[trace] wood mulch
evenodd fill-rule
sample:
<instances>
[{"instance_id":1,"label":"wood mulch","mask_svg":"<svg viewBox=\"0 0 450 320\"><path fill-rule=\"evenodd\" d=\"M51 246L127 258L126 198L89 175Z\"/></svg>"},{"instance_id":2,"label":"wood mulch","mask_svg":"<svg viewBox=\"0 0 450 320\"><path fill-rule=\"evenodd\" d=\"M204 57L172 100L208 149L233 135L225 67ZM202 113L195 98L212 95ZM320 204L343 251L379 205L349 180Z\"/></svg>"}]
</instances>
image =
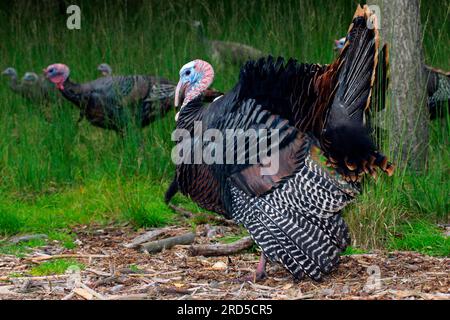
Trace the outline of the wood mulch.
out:
<instances>
[{"instance_id":1,"label":"wood mulch","mask_svg":"<svg viewBox=\"0 0 450 320\"><path fill-rule=\"evenodd\" d=\"M409 252L380 252L342 257L342 261L338 269L319 283L306 279L297 282L281 267L275 264L269 266L267 279L257 283L242 280L253 273L258 262L258 253L248 251L228 257L192 257L188 245L176 246L158 253L151 254L123 246L132 242L139 234L129 227L90 227L76 228L78 247L73 250L63 249L59 243L50 241L46 247L34 249L24 257L0 255L0 299L49 299L53 300L140 299L288 299L450 299L450 259L431 257ZM39 277L32 277L28 272L36 265L59 258L76 259L86 267L82 271L72 267L63 275ZM214 243L221 237L239 233L240 229L230 225L211 228L204 226L197 226L195 244ZM191 228L174 228L169 230L169 236L191 232Z\"/></svg>"}]
</instances>

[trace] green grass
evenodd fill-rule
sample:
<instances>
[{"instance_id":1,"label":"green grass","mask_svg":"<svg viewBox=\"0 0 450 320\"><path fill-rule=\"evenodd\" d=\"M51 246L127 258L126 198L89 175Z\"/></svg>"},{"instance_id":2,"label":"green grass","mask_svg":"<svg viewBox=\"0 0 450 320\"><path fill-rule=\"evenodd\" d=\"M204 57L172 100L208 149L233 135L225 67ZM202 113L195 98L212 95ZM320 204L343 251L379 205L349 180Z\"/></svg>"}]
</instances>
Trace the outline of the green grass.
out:
<instances>
[{"instance_id":1,"label":"green grass","mask_svg":"<svg viewBox=\"0 0 450 320\"><path fill-rule=\"evenodd\" d=\"M6 234L31 232L50 233L50 239L53 232L53 238L65 242L71 241L69 237L54 232L56 230L70 229L73 225L86 224L95 221L104 224L131 220L136 223L136 227L158 227L172 223L173 212L163 203L163 195L167 185L148 181L131 180L126 182L105 180L87 182L87 185L67 188L57 193L40 195L28 200L20 198L6 197L0 198L2 202L2 212L9 213L0 216L0 233Z\"/></svg>"},{"instance_id":2,"label":"green grass","mask_svg":"<svg viewBox=\"0 0 450 320\"><path fill-rule=\"evenodd\" d=\"M249 235L247 231L246 230L242 230L241 234L224 236L225 237L220 238L219 241L224 244L229 244L234 243L240 240Z\"/></svg>"},{"instance_id":3,"label":"green grass","mask_svg":"<svg viewBox=\"0 0 450 320\"><path fill-rule=\"evenodd\" d=\"M78 262L74 260L57 259L59 260L55 260L46 262L34 267L30 271L31 276L42 276L59 275L64 274L68 269L72 267L76 267L82 270L85 268L84 264Z\"/></svg>"},{"instance_id":4,"label":"green grass","mask_svg":"<svg viewBox=\"0 0 450 320\"><path fill-rule=\"evenodd\" d=\"M9 255L14 255L19 257L23 257L24 256L34 248L42 247L42 246L46 245L46 241L41 239L36 239L38 240L32 240L30 241L17 244L4 243L0 243L0 254Z\"/></svg>"},{"instance_id":5,"label":"green grass","mask_svg":"<svg viewBox=\"0 0 450 320\"><path fill-rule=\"evenodd\" d=\"M363 254L367 253L367 251L362 249L350 246L342 253L343 256L354 255Z\"/></svg>"},{"instance_id":6,"label":"green grass","mask_svg":"<svg viewBox=\"0 0 450 320\"><path fill-rule=\"evenodd\" d=\"M69 249L70 250L76 248L76 245L74 241L75 239L75 235L74 235L69 232L54 232L54 231L49 233L49 240L52 241L60 243L65 249Z\"/></svg>"},{"instance_id":7,"label":"green grass","mask_svg":"<svg viewBox=\"0 0 450 320\"><path fill-rule=\"evenodd\" d=\"M298 58L302 62L329 63L334 59L333 40L345 35L356 6L353 0L253 1L231 0L227 1L185 0L169 2L112 0L107 2L73 1L82 7L82 31L70 31L65 28L66 16L59 13L57 1L29 2L22 6L0 2L0 29L0 70L12 65L22 73L32 70L38 71L53 62L63 62L70 66L73 80L83 82L99 77L95 67L102 62L110 62L116 74L155 74L177 81L180 66L195 58L213 60L197 40L195 31L189 27L190 20L202 20L209 38L242 42L272 54ZM136 228L161 226L177 223L177 216L162 202L164 191L173 175L170 135L174 127L174 112L157 121L143 131L131 131L124 142L114 133L93 127L85 121L77 125L78 113L69 103L52 107L48 121L48 107L32 103L13 94L8 88L6 78L0 80L0 236L33 232L46 233L69 248L74 246L70 231L73 226L92 223L106 224L130 220ZM431 132L429 169L425 174L419 175L404 171L390 179L383 177L377 182L367 181L364 194L345 213L352 232L355 247L366 249L385 247L401 226L417 219L431 223L448 222L449 204L449 116L443 121L434 123ZM448 1L421 1L426 63L436 67L450 69L450 25ZM214 87L223 91L229 90L237 80L239 67L218 63ZM178 194L173 202L194 212L202 212L199 207ZM200 216L193 221L193 225L206 222L207 218Z\"/></svg>"},{"instance_id":8,"label":"green grass","mask_svg":"<svg viewBox=\"0 0 450 320\"><path fill-rule=\"evenodd\" d=\"M402 226L397 230L397 234L391 236L388 243L388 248L394 250L415 251L434 256L450 256L450 238L443 235L442 231L434 225L423 221L413 221Z\"/></svg>"},{"instance_id":9,"label":"green grass","mask_svg":"<svg viewBox=\"0 0 450 320\"><path fill-rule=\"evenodd\" d=\"M138 266L134 265L130 265L129 268L132 272L137 273L141 273L142 271Z\"/></svg>"},{"instance_id":10,"label":"green grass","mask_svg":"<svg viewBox=\"0 0 450 320\"><path fill-rule=\"evenodd\" d=\"M4 206L0 206L0 234L7 235L15 234L21 231L21 230L24 226L24 222L23 221L16 213L13 208L6 207Z\"/></svg>"}]
</instances>

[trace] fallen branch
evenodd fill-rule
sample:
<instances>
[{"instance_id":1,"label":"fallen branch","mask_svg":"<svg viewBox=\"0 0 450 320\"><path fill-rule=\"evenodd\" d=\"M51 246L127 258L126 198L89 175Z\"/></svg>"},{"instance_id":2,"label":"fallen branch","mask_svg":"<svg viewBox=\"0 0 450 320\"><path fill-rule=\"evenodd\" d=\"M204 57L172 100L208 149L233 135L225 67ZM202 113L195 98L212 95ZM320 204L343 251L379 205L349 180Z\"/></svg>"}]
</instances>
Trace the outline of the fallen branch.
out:
<instances>
[{"instance_id":1,"label":"fallen branch","mask_svg":"<svg viewBox=\"0 0 450 320\"><path fill-rule=\"evenodd\" d=\"M106 298L102 295L89 287L83 283L82 284L81 282L80 287L93 296L100 300L106 300Z\"/></svg>"},{"instance_id":2,"label":"fallen branch","mask_svg":"<svg viewBox=\"0 0 450 320\"><path fill-rule=\"evenodd\" d=\"M8 277L7 281L11 282L30 281L55 281L64 280L70 276L66 274L61 274L63 275L52 275L46 276L26 277Z\"/></svg>"},{"instance_id":3,"label":"fallen branch","mask_svg":"<svg viewBox=\"0 0 450 320\"><path fill-rule=\"evenodd\" d=\"M39 263L39 262L51 260L56 259L64 259L68 258L81 259L105 258L110 258L110 256L108 255L90 255L70 254L63 254L61 255L60 255L33 257L27 259L32 261L31 262L35 263Z\"/></svg>"},{"instance_id":4,"label":"fallen branch","mask_svg":"<svg viewBox=\"0 0 450 320\"><path fill-rule=\"evenodd\" d=\"M124 245L125 248L133 249L139 247L139 245L155 240L155 239L164 234L169 230L168 228L164 228L162 229L158 229L152 230L146 233L135 238L131 243L125 244Z\"/></svg>"},{"instance_id":5,"label":"fallen branch","mask_svg":"<svg viewBox=\"0 0 450 320\"><path fill-rule=\"evenodd\" d=\"M188 233L181 235L177 236L156 241L145 243L141 245L141 250L145 252L152 253L156 253L161 251L165 249L169 249L177 245L185 245L192 244L195 239L195 233Z\"/></svg>"},{"instance_id":6,"label":"fallen branch","mask_svg":"<svg viewBox=\"0 0 450 320\"><path fill-rule=\"evenodd\" d=\"M73 298L75 294L75 292L71 291L73 292L71 292L62 298L61 300L66 301L64 300L69 300Z\"/></svg>"},{"instance_id":7,"label":"fallen branch","mask_svg":"<svg viewBox=\"0 0 450 320\"><path fill-rule=\"evenodd\" d=\"M98 276L107 277L111 276L111 273L104 272L100 271L90 268L86 268L85 271L88 272L92 273Z\"/></svg>"},{"instance_id":8,"label":"fallen branch","mask_svg":"<svg viewBox=\"0 0 450 320\"><path fill-rule=\"evenodd\" d=\"M93 300L94 296L89 292L86 290L82 288L75 288L73 291L74 294L76 294L86 300Z\"/></svg>"},{"instance_id":9,"label":"fallen branch","mask_svg":"<svg viewBox=\"0 0 450 320\"><path fill-rule=\"evenodd\" d=\"M79 287L73 289L73 291L68 295L63 298L63 300L68 300L72 298L74 294L76 294L86 300L92 300L95 298L94 297L100 300L106 300L106 297L105 297L88 286L83 283L79 283Z\"/></svg>"},{"instance_id":10,"label":"fallen branch","mask_svg":"<svg viewBox=\"0 0 450 320\"><path fill-rule=\"evenodd\" d=\"M208 221L214 222L220 224L228 226L233 226L237 224L234 221L225 219L221 217L203 213L206 217ZM189 219L199 215L201 214L195 214L183 208L181 208L171 204L167 205L173 210L178 213Z\"/></svg>"},{"instance_id":11,"label":"fallen branch","mask_svg":"<svg viewBox=\"0 0 450 320\"><path fill-rule=\"evenodd\" d=\"M26 235L13 237L9 239L9 242L13 244L16 244L24 242L28 242L34 240L39 240L48 239L48 236L45 234L36 234L32 235Z\"/></svg>"},{"instance_id":12,"label":"fallen branch","mask_svg":"<svg viewBox=\"0 0 450 320\"><path fill-rule=\"evenodd\" d=\"M189 250L192 256L203 256L207 257L218 256L224 256L231 255L235 254L252 247L254 242L251 237L245 237L236 242L229 244L224 244L202 245L192 245Z\"/></svg>"},{"instance_id":13,"label":"fallen branch","mask_svg":"<svg viewBox=\"0 0 450 320\"><path fill-rule=\"evenodd\" d=\"M194 214L193 213L182 208L176 206L172 204L168 204L169 208L170 208L176 212L181 214L182 215L187 218L193 218L194 216Z\"/></svg>"}]
</instances>

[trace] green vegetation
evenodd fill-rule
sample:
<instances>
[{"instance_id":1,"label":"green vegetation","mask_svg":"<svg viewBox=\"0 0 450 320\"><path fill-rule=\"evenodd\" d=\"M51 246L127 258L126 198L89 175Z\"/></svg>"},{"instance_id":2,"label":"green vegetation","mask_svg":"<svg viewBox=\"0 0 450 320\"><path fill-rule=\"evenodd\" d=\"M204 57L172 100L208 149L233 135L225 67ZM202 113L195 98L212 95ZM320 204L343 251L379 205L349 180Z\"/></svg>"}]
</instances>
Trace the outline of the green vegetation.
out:
<instances>
[{"instance_id":1,"label":"green vegetation","mask_svg":"<svg viewBox=\"0 0 450 320\"><path fill-rule=\"evenodd\" d=\"M129 268L132 272L137 273L141 273L142 271L138 266L134 265L130 265Z\"/></svg>"},{"instance_id":2,"label":"green vegetation","mask_svg":"<svg viewBox=\"0 0 450 320\"><path fill-rule=\"evenodd\" d=\"M432 224L425 221L412 221L411 223L403 226L398 230L398 234L390 237L388 244L388 248L394 250L417 251L426 254L436 256L450 256L450 238L444 236L441 230Z\"/></svg>"},{"instance_id":3,"label":"green vegetation","mask_svg":"<svg viewBox=\"0 0 450 320\"><path fill-rule=\"evenodd\" d=\"M17 244L4 243L4 244L0 243L0 254L11 255L15 255L19 257L23 256L28 252L34 248L40 247L45 245L47 241L40 239L36 240L32 240L30 241Z\"/></svg>"},{"instance_id":4,"label":"green vegetation","mask_svg":"<svg viewBox=\"0 0 450 320\"><path fill-rule=\"evenodd\" d=\"M76 267L82 270L86 267L81 263L74 260L68 260L61 259L45 262L34 267L30 271L31 276L41 276L60 275L65 273L69 268Z\"/></svg>"},{"instance_id":5,"label":"green vegetation","mask_svg":"<svg viewBox=\"0 0 450 320\"><path fill-rule=\"evenodd\" d=\"M99 77L96 67L101 61L110 63L116 74L155 74L177 81L179 68L188 61L197 58L212 60L197 40L195 31L189 25L192 20L202 20L209 38L243 42L271 54L293 57L305 62L329 63L334 60L333 40L345 35L356 5L354 1L307 0L303 1L191 1L164 2L154 1L129 2L120 0L102 2L78 1L82 9L82 31L66 30L66 15L60 13L57 1L30 2L26 5L0 3L0 40L0 70L12 65L17 68L21 77L25 71L39 71L53 62L63 62L70 66L73 80L83 82ZM163 203L163 195L173 174L170 134L174 127L174 111L142 131L131 131L124 142L115 133L93 127L85 121L77 125L78 111L68 103L51 107L50 117L43 112L48 108L22 99L9 90L6 79L0 79L0 236L31 232L45 233L68 248L75 246L69 228L81 224L131 221L136 228L161 226L177 222L177 216ZM394 178L381 177L377 182L366 181L364 194L346 212L346 219L349 223L356 246L365 249L377 248L423 250L409 241L412 230L431 237L436 235L428 228L408 229L408 221L427 221L430 225L448 221L449 205L449 135L450 119L433 122L430 146L430 162L426 175L399 171ZM435 67L449 70L450 62L450 7L447 0L422 1L422 13L426 62ZM239 72L238 66L216 64L215 88L226 91L236 82ZM448 255L448 240L433 242L431 253ZM183 196L177 195L173 202L195 212L202 211ZM201 216L192 223L204 223ZM405 238L395 238L400 232Z\"/></svg>"},{"instance_id":6,"label":"green vegetation","mask_svg":"<svg viewBox=\"0 0 450 320\"><path fill-rule=\"evenodd\" d=\"M364 254L368 252L362 249L358 248L357 248L350 246L346 249L346 251L341 254L345 256L347 255L351 255Z\"/></svg>"}]
</instances>

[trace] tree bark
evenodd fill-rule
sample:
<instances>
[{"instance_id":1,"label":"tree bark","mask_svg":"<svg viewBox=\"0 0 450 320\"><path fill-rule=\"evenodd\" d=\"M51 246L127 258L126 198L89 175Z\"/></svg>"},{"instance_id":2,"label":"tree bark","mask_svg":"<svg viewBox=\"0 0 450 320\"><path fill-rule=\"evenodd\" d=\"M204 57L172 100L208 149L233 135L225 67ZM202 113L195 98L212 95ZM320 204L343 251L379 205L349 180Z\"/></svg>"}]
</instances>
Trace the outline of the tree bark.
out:
<instances>
[{"instance_id":1,"label":"tree bark","mask_svg":"<svg viewBox=\"0 0 450 320\"><path fill-rule=\"evenodd\" d=\"M408 167L415 171L423 171L426 167L428 150L429 130L429 114L426 105L426 76L423 69L424 61L424 56L422 44L422 35L420 21L420 7L419 0L373 0L370 4L377 5L380 9L380 31L382 42L387 43L390 49L390 103L387 113L388 117L387 122L389 143L391 150L391 156L401 168Z\"/></svg>"}]
</instances>

